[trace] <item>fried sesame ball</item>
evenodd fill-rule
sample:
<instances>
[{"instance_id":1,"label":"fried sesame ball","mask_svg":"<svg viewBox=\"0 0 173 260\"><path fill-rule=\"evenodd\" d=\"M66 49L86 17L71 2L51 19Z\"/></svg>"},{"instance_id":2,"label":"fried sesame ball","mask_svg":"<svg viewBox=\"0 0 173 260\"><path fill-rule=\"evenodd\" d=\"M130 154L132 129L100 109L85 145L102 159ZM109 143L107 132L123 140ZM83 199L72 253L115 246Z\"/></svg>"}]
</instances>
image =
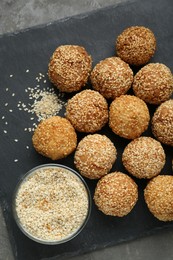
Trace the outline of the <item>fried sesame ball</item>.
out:
<instances>
[{"instance_id":1,"label":"fried sesame ball","mask_svg":"<svg viewBox=\"0 0 173 260\"><path fill-rule=\"evenodd\" d=\"M92 90L87 89L80 92L75 95L70 99L68 100L66 108L66 117L72 124L76 130L80 132L93 133L99 130L107 123L108 119L108 105L106 100L99 92Z\"/></svg>"},{"instance_id":2,"label":"fried sesame ball","mask_svg":"<svg viewBox=\"0 0 173 260\"><path fill-rule=\"evenodd\" d=\"M137 74L135 75L133 83L133 88L134 94L146 102L152 104L159 104L169 99L171 95L173 92L173 77L171 72L169 68L163 64L159 63L150 63L139 70Z\"/></svg>"},{"instance_id":3,"label":"fried sesame ball","mask_svg":"<svg viewBox=\"0 0 173 260\"><path fill-rule=\"evenodd\" d=\"M48 75L50 80L60 91L65 92L70 92L79 91L87 82L92 66L92 60L91 58L85 49L86 48L76 45L60 45L54 52L50 60L48 67Z\"/></svg>"},{"instance_id":4,"label":"fried sesame ball","mask_svg":"<svg viewBox=\"0 0 173 260\"><path fill-rule=\"evenodd\" d=\"M145 201L150 211L155 217L161 221L172 221L173 219L173 176L169 175L159 175L150 180L146 187L144 191L144 195Z\"/></svg>"},{"instance_id":5,"label":"fried sesame ball","mask_svg":"<svg viewBox=\"0 0 173 260\"><path fill-rule=\"evenodd\" d=\"M156 49L156 39L153 33L150 29L143 26L134 26L126 28L117 38L116 45L116 51L118 56L123 60L129 64L132 65L138 66L146 64L154 54Z\"/></svg>"},{"instance_id":6,"label":"fried sesame ball","mask_svg":"<svg viewBox=\"0 0 173 260\"><path fill-rule=\"evenodd\" d=\"M164 166L165 164L165 154L164 150L159 142L154 139L150 137L139 137L130 142L125 148L122 157L122 161L124 166L129 173L138 178L151 178L159 174Z\"/></svg>"},{"instance_id":7,"label":"fried sesame ball","mask_svg":"<svg viewBox=\"0 0 173 260\"><path fill-rule=\"evenodd\" d=\"M35 130L32 139L33 145L37 152L53 160L57 160L63 158L67 156L74 151L77 145L77 136L75 131L73 127L69 121L65 118L63 118L59 116L54 116L40 122L36 129Z\"/></svg>"},{"instance_id":8,"label":"fried sesame ball","mask_svg":"<svg viewBox=\"0 0 173 260\"><path fill-rule=\"evenodd\" d=\"M98 134L94 134L92 135L88 135L83 138L79 143L76 150L74 158L74 162L76 167L83 176L88 178L91 179L96 179L100 178L108 173L111 169L116 159L117 153L116 149L114 145L109 138L104 135Z\"/></svg>"},{"instance_id":9,"label":"fried sesame ball","mask_svg":"<svg viewBox=\"0 0 173 260\"><path fill-rule=\"evenodd\" d=\"M111 173L106 175L99 180L96 187L94 195L94 199L95 203L100 211L102 211L104 214L113 216L122 217L126 215L131 212L131 211L135 205L138 199L138 189L137 185L133 180L132 178L125 174L120 172L113 172Z\"/></svg>"},{"instance_id":10,"label":"fried sesame ball","mask_svg":"<svg viewBox=\"0 0 173 260\"><path fill-rule=\"evenodd\" d=\"M110 99L108 98L114 99L119 96L126 93L130 88L133 80L133 72L128 64L121 60L120 58L116 57L111 57L101 61L96 65L91 73L91 77L90 77L93 88L101 93L105 98Z\"/></svg>"},{"instance_id":11,"label":"fried sesame ball","mask_svg":"<svg viewBox=\"0 0 173 260\"><path fill-rule=\"evenodd\" d=\"M109 125L113 132L121 137L129 139L134 139L138 137L148 128L150 117L149 111L147 106L144 101L135 96L129 95L121 95L121 96L117 98L111 103L109 113Z\"/></svg>"},{"instance_id":12,"label":"fried sesame ball","mask_svg":"<svg viewBox=\"0 0 173 260\"><path fill-rule=\"evenodd\" d=\"M159 106L156 110L151 121L152 131L155 137L161 142L167 145L173 146L173 99L169 99L171 100L166 101Z\"/></svg>"}]
</instances>

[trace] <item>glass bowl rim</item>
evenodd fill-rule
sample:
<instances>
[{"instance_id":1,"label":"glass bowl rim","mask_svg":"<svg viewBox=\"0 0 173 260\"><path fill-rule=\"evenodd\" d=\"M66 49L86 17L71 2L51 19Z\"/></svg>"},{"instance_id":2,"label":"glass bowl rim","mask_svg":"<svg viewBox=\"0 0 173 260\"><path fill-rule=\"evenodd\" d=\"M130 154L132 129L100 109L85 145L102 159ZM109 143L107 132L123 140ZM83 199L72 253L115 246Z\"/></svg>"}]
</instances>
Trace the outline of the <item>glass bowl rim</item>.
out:
<instances>
[{"instance_id":1,"label":"glass bowl rim","mask_svg":"<svg viewBox=\"0 0 173 260\"><path fill-rule=\"evenodd\" d=\"M85 180L84 179L78 172L71 168L65 165L61 164L52 163L48 163L46 164L42 164L35 167L34 167L25 173L19 180L16 186L13 194L12 203L12 210L13 216L17 225L22 232L24 234L29 238L32 240L41 244L50 245L56 245L64 243L69 241L76 237L83 230L87 223L90 217L91 213L92 203L91 194L88 186ZM15 205L16 198L18 191L23 183L27 180L28 177L32 175L38 170L42 168L48 168L50 167L61 168L66 169L66 170L71 172L73 175L77 176L85 188L88 198L88 208L86 216L81 225L81 226L68 236L60 240L47 240L39 238L35 236L34 236L25 229L21 223L18 216Z\"/></svg>"}]
</instances>

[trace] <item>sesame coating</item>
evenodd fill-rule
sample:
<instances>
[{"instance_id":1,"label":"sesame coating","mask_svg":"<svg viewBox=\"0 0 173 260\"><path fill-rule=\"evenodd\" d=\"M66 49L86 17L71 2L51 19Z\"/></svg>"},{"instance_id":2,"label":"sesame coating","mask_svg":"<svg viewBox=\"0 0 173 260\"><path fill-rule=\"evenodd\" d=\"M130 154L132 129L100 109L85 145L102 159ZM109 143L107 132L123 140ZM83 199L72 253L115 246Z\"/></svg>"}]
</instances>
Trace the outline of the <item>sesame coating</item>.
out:
<instances>
[{"instance_id":1,"label":"sesame coating","mask_svg":"<svg viewBox=\"0 0 173 260\"><path fill-rule=\"evenodd\" d=\"M118 135L124 138L130 139L134 139L138 137L148 128L150 117L149 111L147 106L144 101L143 101L137 97L129 95L121 95L121 96L117 98L111 103L109 113L109 125L113 132Z\"/></svg>"},{"instance_id":2,"label":"sesame coating","mask_svg":"<svg viewBox=\"0 0 173 260\"><path fill-rule=\"evenodd\" d=\"M117 154L116 149L114 145L109 138L104 135L96 134L92 134L94 135L88 135L83 138L79 143L76 150L74 158L74 162L76 167L82 175L88 178L92 179L96 179L100 178L105 175L111 170L112 166L116 159Z\"/></svg>"},{"instance_id":3,"label":"sesame coating","mask_svg":"<svg viewBox=\"0 0 173 260\"><path fill-rule=\"evenodd\" d=\"M91 73L90 77L93 88L101 93L105 98L109 98L113 99L121 95L126 93L130 88L133 80L133 72L127 63L126 63L119 58L117 57L111 57L101 61L96 65Z\"/></svg>"},{"instance_id":4,"label":"sesame coating","mask_svg":"<svg viewBox=\"0 0 173 260\"><path fill-rule=\"evenodd\" d=\"M144 191L144 195L145 201L151 213L157 218L162 221L172 221L173 219L173 176L169 175L158 175L158 176L149 181Z\"/></svg>"},{"instance_id":5,"label":"sesame coating","mask_svg":"<svg viewBox=\"0 0 173 260\"><path fill-rule=\"evenodd\" d=\"M132 210L136 203L138 199L138 188L136 183L127 175L123 173L119 172L113 172L111 173L106 175L99 180L96 187L94 195L94 200L99 210L101 210L104 214L114 216L122 217L126 215Z\"/></svg>"},{"instance_id":6,"label":"sesame coating","mask_svg":"<svg viewBox=\"0 0 173 260\"><path fill-rule=\"evenodd\" d=\"M140 137L136 139L135 139L128 144L125 148L122 157L122 161L124 166L129 173L138 178L151 178L159 174L163 167L164 167L165 161L165 153L160 143L154 139L150 137Z\"/></svg>"},{"instance_id":7,"label":"sesame coating","mask_svg":"<svg viewBox=\"0 0 173 260\"><path fill-rule=\"evenodd\" d=\"M66 119L59 116L54 116L49 118L42 121L39 124L35 130L32 139L33 145L37 152L53 160L57 160L63 158L67 156L75 150L77 143L77 136L75 131L73 127L70 122Z\"/></svg>"},{"instance_id":8,"label":"sesame coating","mask_svg":"<svg viewBox=\"0 0 173 260\"><path fill-rule=\"evenodd\" d=\"M76 45L60 45L54 52L50 60L48 67L48 75L50 80L60 91L64 92L68 92L79 91L86 83L88 79L91 70L92 62L91 55L90 57L85 49L86 48Z\"/></svg>"},{"instance_id":9,"label":"sesame coating","mask_svg":"<svg viewBox=\"0 0 173 260\"><path fill-rule=\"evenodd\" d=\"M170 70L166 65L159 63L150 63L139 70L137 74L135 75L133 83L133 88L134 94L146 102L152 104L159 104L169 99L171 95L173 92L173 78L172 74Z\"/></svg>"},{"instance_id":10,"label":"sesame coating","mask_svg":"<svg viewBox=\"0 0 173 260\"><path fill-rule=\"evenodd\" d=\"M123 60L128 63L128 64L137 66L146 64L154 54L156 49L156 41L155 37L153 33L150 29L143 26L132 26L127 28L117 37L116 44L116 51L118 56Z\"/></svg>"},{"instance_id":11,"label":"sesame coating","mask_svg":"<svg viewBox=\"0 0 173 260\"><path fill-rule=\"evenodd\" d=\"M168 145L173 146L173 99L169 99L171 100L166 101L159 106L156 110L153 116L151 121L152 131L155 137L161 142Z\"/></svg>"},{"instance_id":12,"label":"sesame coating","mask_svg":"<svg viewBox=\"0 0 173 260\"><path fill-rule=\"evenodd\" d=\"M107 123L108 119L108 105L106 100L99 92L92 90L87 89L82 91L74 96L70 99L68 100L66 108L66 117L71 123L77 131L82 132L94 133L95 132L99 130Z\"/></svg>"}]
</instances>

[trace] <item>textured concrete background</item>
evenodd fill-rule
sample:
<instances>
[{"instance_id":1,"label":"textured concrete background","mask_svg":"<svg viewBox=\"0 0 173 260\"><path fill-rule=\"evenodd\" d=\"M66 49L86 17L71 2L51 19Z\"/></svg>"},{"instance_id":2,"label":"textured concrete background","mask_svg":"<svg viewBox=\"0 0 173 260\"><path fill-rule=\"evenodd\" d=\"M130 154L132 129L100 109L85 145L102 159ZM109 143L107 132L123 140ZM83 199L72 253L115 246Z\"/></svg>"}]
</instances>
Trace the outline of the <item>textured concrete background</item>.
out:
<instances>
[{"instance_id":1,"label":"textured concrete background","mask_svg":"<svg viewBox=\"0 0 173 260\"><path fill-rule=\"evenodd\" d=\"M77 14L113 4L128 1L126 0L76 0L30 0L26 1L22 0L0 0L0 34L11 32L40 24L48 23L61 18ZM131 242L122 244L111 248L108 248L82 256L78 256L71 259L75 260L106 260L104 259L111 260L145 260L143 259L152 260L173 260L173 231L166 230L164 231L158 231L155 235L136 240ZM13 260L12 253L6 230L5 223L2 215L2 211L0 209L0 260Z\"/></svg>"}]
</instances>

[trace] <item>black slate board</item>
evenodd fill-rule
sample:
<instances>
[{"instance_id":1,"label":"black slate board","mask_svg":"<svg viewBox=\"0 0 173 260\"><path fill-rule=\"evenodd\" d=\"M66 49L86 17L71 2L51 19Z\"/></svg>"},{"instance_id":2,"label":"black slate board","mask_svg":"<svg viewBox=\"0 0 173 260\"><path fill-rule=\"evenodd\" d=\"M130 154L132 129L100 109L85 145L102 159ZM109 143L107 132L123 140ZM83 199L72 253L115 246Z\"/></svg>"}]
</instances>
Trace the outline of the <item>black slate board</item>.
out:
<instances>
[{"instance_id":1,"label":"black slate board","mask_svg":"<svg viewBox=\"0 0 173 260\"><path fill-rule=\"evenodd\" d=\"M13 218L11 209L12 195L15 187L18 181L23 174L33 167L51 161L37 154L32 147L31 141L32 133L25 132L23 128L31 126L30 115L26 112L18 110L16 106L19 100L26 103L28 102L28 95L23 89L37 85L35 78L40 72L46 75L48 62L51 55L57 46L63 44L76 44L83 45L93 57L93 66L100 60L115 54L114 49L114 45L116 37L123 29L132 25L143 25L152 29L156 35L157 41L157 52L151 61L164 63L173 70L173 31L172 27L173 23L173 7L172 0L145 0L143 1L137 1L110 7L89 13L58 21L48 25L32 28L18 33L5 35L0 37L0 118L1 122L0 127L0 145L1 149L0 164L0 199L8 229L13 250L16 259L21 260L56 259L61 259L64 257L75 255L113 245L155 232L157 229L166 228L173 229L173 223L163 223L154 218L148 211L143 198L143 189L146 185L146 181L136 180L139 185L139 200L133 211L124 218L119 218L106 216L97 210L93 202L91 217L87 225L81 234L73 240L63 245L53 246L40 245L30 240L22 234L16 225ZM106 127L100 132L108 135L115 144L119 152L118 159L112 170L118 170L126 172L121 163L121 155L124 148L128 141L113 135L110 128ZM164 146L165 151L167 155L167 161L162 173L172 174L171 165L172 148ZM67 158L57 162L73 167L73 154ZM97 181L86 180L90 188L92 196ZM41 87L47 86L53 87L48 81L44 84L42 80ZM155 109L155 106L149 106L151 115ZM143 135L151 135L150 129ZM63 115L64 111L63 109L59 115ZM13 161L18 158L18 163ZM83 136L79 134L79 140ZM20 140L16 143L14 139ZM65 95L65 100L69 97ZM4 106L6 102L9 106ZM5 129L8 133L3 133ZM27 144L30 148L26 149ZM15 96L11 95L15 92ZM11 108L13 112L9 112ZM5 122L9 122L7 126ZM29 69L28 73L25 72Z\"/></svg>"}]
</instances>

